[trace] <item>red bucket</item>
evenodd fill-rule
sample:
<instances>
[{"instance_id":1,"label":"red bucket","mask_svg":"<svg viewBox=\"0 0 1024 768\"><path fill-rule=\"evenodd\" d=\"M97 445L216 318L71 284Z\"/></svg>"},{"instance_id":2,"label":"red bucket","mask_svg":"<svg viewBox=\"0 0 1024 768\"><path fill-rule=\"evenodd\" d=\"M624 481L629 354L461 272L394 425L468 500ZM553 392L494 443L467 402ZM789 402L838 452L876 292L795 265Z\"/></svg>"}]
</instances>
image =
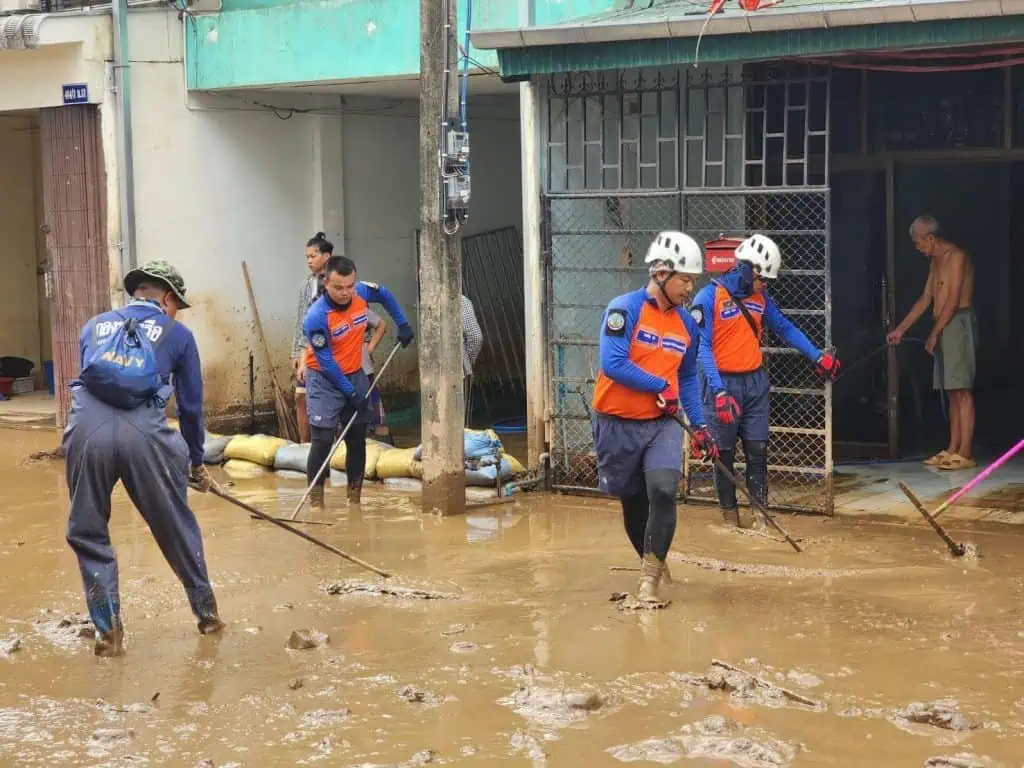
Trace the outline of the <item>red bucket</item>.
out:
<instances>
[{"instance_id":1,"label":"red bucket","mask_svg":"<svg viewBox=\"0 0 1024 768\"><path fill-rule=\"evenodd\" d=\"M0 395L6 397L10 397L14 381L14 379L9 377L0 377Z\"/></svg>"},{"instance_id":2,"label":"red bucket","mask_svg":"<svg viewBox=\"0 0 1024 768\"><path fill-rule=\"evenodd\" d=\"M735 251L742 241L742 238L732 237L722 237L705 243L705 271L719 273L727 272L735 266Z\"/></svg>"}]
</instances>

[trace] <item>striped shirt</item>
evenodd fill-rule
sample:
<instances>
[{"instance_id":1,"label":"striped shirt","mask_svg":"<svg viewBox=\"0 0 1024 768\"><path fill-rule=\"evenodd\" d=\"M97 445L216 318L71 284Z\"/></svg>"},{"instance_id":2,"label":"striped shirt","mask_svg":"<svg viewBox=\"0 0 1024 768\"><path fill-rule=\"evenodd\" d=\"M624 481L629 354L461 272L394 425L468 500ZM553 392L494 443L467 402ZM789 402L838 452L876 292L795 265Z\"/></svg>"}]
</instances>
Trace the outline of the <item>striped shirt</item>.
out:
<instances>
[{"instance_id":1,"label":"striped shirt","mask_svg":"<svg viewBox=\"0 0 1024 768\"><path fill-rule=\"evenodd\" d=\"M308 345L308 341L303 331L303 324L307 313L311 305L318 297L321 291L320 276L311 274L304 280L300 290L296 322L293 337L292 358L299 358Z\"/></svg>"},{"instance_id":2,"label":"striped shirt","mask_svg":"<svg viewBox=\"0 0 1024 768\"><path fill-rule=\"evenodd\" d=\"M483 335L475 315L473 303L463 294L460 298L461 312L464 332L463 337L463 360L464 376L472 376L473 366L479 356L483 346Z\"/></svg>"}]
</instances>

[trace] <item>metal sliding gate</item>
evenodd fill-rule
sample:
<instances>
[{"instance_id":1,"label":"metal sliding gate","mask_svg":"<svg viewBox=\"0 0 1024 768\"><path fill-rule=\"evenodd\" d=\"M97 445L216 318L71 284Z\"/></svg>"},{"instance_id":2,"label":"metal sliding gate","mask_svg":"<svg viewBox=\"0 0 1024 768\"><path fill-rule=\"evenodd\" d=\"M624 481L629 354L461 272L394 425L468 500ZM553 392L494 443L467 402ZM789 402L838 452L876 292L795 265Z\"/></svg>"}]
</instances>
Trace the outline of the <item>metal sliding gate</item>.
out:
<instances>
[{"instance_id":1,"label":"metal sliding gate","mask_svg":"<svg viewBox=\"0 0 1024 768\"><path fill-rule=\"evenodd\" d=\"M597 476L590 425L590 404L598 366L597 349L601 313L612 297L643 286L647 278L642 256L657 231L681 228L701 242L760 231L775 240L783 251L783 276L770 287L778 306L822 349L830 344L828 141L829 73L822 68L724 65L706 68L570 74L549 79L544 118L545 215L547 337L550 345L551 459L554 486L566 490L596 490ZM770 502L773 507L832 513L831 392L815 375L812 364L765 332L766 365L771 379ZM686 497L708 501L715 497L709 466L686 458L684 468Z\"/></svg>"}]
</instances>

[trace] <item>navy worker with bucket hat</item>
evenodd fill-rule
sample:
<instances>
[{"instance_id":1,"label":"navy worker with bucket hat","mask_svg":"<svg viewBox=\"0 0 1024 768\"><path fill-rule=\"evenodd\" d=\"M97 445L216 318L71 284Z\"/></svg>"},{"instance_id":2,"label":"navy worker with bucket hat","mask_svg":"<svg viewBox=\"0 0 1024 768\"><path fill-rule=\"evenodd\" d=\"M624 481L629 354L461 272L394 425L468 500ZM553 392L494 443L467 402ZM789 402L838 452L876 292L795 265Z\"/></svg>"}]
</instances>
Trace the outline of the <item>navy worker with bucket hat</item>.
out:
<instances>
[{"instance_id":1,"label":"navy worker with bucket hat","mask_svg":"<svg viewBox=\"0 0 1024 768\"><path fill-rule=\"evenodd\" d=\"M124 307L99 314L84 324L80 339L81 375L71 384L72 404L63 440L71 505L66 539L77 556L84 584L87 607L96 629L96 655L115 656L123 654L123 629L116 557L110 538L111 494L119 479L152 532L164 556L183 586L202 635L223 629L208 574L201 532L186 497L190 481L201 490L209 490L211 480L203 462L203 386L198 348L193 333L175 319L178 312L189 307L184 280L178 270L166 261L152 261L126 274L123 286L131 298ZM180 423L180 433L167 424L165 408L173 393Z\"/></svg>"}]
</instances>

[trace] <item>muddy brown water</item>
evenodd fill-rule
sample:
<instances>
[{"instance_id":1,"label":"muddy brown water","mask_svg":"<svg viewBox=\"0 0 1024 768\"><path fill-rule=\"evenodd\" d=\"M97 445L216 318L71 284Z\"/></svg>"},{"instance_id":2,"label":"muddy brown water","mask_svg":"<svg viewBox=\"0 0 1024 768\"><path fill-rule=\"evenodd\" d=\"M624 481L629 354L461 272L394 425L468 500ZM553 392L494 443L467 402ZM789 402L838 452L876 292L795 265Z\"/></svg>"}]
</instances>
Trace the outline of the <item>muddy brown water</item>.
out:
<instances>
[{"instance_id":1,"label":"muddy brown water","mask_svg":"<svg viewBox=\"0 0 1024 768\"><path fill-rule=\"evenodd\" d=\"M951 526L957 538L977 542L983 556L976 563L955 562L923 522L899 525L784 517L786 526L806 543L804 556L770 540L723 531L707 508L681 507L672 568L671 606L658 612L619 612L608 594L633 589L637 574L608 568L633 565L615 505L602 500L538 495L448 520L423 517L414 498L370 490L361 509L347 509L341 492L328 493L330 526L312 526L310 532L400 575L397 585L444 595L443 600L328 587L351 579L374 583L376 577L211 497L193 496L227 630L220 638L199 637L178 586L144 526L119 490L115 498L113 536L120 558L128 653L122 660L95 659L78 623L61 619L83 610L77 566L64 541L66 492L61 461L19 462L29 453L54 447L53 434L0 431L0 765L466 765L585 766L605 765L872 766L965 765L1024 766L1024 540L1017 528ZM232 488L243 498L274 514L287 515L302 492L301 482L268 477ZM699 683L715 658L822 705L812 708L772 694L761 683L718 688ZM294 629L328 637L313 650L287 650L285 644ZM955 714L909 716L951 707Z\"/></svg>"}]
</instances>

